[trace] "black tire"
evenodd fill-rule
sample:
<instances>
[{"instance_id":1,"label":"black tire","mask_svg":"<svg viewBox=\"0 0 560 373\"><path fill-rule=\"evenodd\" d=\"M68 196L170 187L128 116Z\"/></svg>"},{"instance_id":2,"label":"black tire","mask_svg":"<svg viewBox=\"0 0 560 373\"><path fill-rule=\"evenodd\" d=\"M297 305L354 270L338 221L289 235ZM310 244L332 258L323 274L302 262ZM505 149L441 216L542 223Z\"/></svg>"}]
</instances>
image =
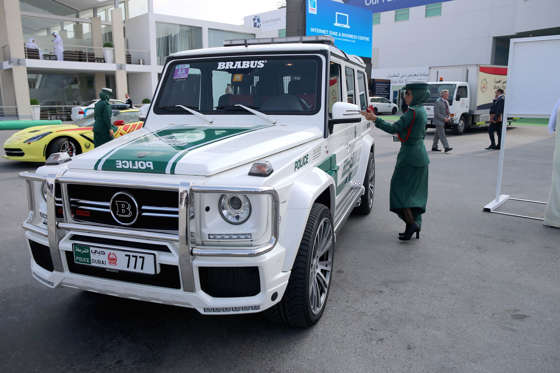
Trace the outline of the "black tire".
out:
<instances>
[{"instance_id":1,"label":"black tire","mask_svg":"<svg viewBox=\"0 0 560 373\"><path fill-rule=\"evenodd\" d=\"M379 114L378 109L374 107L373 110L375 115L378 115Z\"/></svg>"},{"instance_id":2,"label":"black tire","mask_svg":"<svg viewBox=\"0 0 560 373\"><path fill-rule=\"evenodd\" d=\"M397 108L393 107L395 108L393 108L391 113L393 114L391 115L395 115L397 112Z\"/></svg>"},{"instance_id":3,"label":"black tire","mask_svg":"<svg viewBox=\"0 0 560 373\"><path fill-rule=\"evenodd\" d=\"M275 322L280 322L292 327L306 328L315 324L321 317L325 309L332 280L334 252L334 227L329 209L325 205L317 203L312 207L291 273L288 285L281 301L265 313L268 319ZM326 291L319 297L323 299L320 308L315 310L311 297L313 294L311 281L315 281L318 277L312 278L311 272L318 267L319 259L324 258L327 253L331 271L326 276ZM327 243L328 248L322 256L315 260L319 243L315 245L317 236L321 233L320 228L324 229L326 237L330 237ZM327 230L326 226L330 227L330 234ZM321 290L317 286L317 291Z\"/></svg>"},{"instance_id":4,"label":"black tire","mask_svg":"<svg viewBox=\"0 0 560 373\"><path fill-rule=\"evenodd\" d=\"M463 135L464 131L465 131L466 125L465 117L461 117L458 123L455 127L454 131L455 135Z\"/></svg>"},{"instance_id":5,"label":"black tire","mask_svg":"<svg viewBox=\"0 0 560 373\"><path fill-rule=\"evenodd\" d=\"M70 156L74 156L81 153L81 149L78 143L74 140L70 138L66 137L60 137L62 138L57 138L51 141L47 147L45 157L48 158L52 153L61 152L68 148L72 150L67 152Z\"/></svg>"},{"instance_id":6,"label":"black tire","mask_svg":"<svg viewBox=\"0 0 560 373\"><path fill-rule=\"evenodd\" d=\"M365 191L360 200L360 205L354 208L353 212L354 214L363 216L367 215L372 211L373 207L374 198L375 192L375 160L373 148L369 156L366 172L363 183Z\"/></svg>"}]
</instances>

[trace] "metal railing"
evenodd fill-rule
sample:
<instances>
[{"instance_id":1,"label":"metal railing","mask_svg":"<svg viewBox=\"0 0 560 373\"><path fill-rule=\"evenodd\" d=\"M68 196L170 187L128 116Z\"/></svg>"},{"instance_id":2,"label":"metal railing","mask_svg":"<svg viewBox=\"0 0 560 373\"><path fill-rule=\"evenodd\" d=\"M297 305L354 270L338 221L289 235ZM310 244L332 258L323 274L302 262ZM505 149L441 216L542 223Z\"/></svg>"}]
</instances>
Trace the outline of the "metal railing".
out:
<instances>
[{"instance_id":1,"label":"metal railing","mask_svg":"<svg viewBox=\"0 0 560 373\"><path fill-rule=\"evenodd\" d=\"M0 120L17 120L18 118L18 111L16 106L0 106Z\"/></svg>"},{"instance_id":2,"label":"metal railing","mask_svg":"<svg viewBox=\"0 0 560 373\"><path fill-rule=\"evenodd\" d=\"M52 120L71 121L71 113L73 105L41 105L40 110L40 120Z\"/></svg>"},{"instance_id":3,"label":"metal railing","mask_svg":"<svg viewBox=\"0 0 560 373\"><path fill-rule=\"evenodd\" d=\"M107 61L104 54L103 48L87 46L73 45L66 45L62 56L64 61L84 62L105 63L115 63L114 49ZM26 60L27 59L57 60L57 56L53 49L45 48L35 49L24 47L24 52ZM125 53L125 64L136 64L140 65L147 64L149 59L149 54L147 50L127 49Z\"/></svg>"}]
</instances>

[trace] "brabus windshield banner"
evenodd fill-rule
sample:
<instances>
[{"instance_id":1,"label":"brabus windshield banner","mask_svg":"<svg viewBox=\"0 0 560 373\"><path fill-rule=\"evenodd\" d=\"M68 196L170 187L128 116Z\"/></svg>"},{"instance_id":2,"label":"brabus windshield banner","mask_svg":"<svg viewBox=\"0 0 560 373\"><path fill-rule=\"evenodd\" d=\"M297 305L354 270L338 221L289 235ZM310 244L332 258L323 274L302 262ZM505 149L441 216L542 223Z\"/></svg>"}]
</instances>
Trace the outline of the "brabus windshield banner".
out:
<instances>
[{"instance_id":1,"label":"brabus windshield banner","mask_svg":"<svg viewBox=\"0 0 560 373\"><path fill-rule=\"evenodd\" d=\"M372 53L372 14L359 8L346 5L340 1L330 0L306 0L306 35L328 35L334 38L336 46L347 53L365 57L371 57Z\"/></svg>"},{"instance_id":2,"label":"brabus windshield banner","mask_svg":"<svg viewBox=\"0 0 560 373\"><path fill-rule=\"evenodd\" d=\"M382 12L399 9L408 8L425 5L433 3L437 3L444 2L452 0L343 0L345 4L368 9L371 13L375 13Z\"/></svg>"}]
</instances>

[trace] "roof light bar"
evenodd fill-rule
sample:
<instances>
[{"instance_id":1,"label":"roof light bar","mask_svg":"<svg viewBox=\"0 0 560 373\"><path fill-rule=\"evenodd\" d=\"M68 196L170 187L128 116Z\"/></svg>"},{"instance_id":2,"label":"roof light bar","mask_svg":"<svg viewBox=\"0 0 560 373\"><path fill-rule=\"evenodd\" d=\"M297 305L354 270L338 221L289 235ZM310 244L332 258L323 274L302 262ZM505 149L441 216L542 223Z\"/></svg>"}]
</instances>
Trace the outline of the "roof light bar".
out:
<instances>
[{"instance_id":1,"label":"roof light bar","mask_svg":"<svg viewBox=\"0 0 560 373\"><path fill-rule=\"evenodd\" d=\"M334 38L330 36L322 35L318 35L314 36L297 36L293 37L273 38L262 38L244 39L224 40L224 46L247 46L252 45L273 44L296 43L316 43L321 44L334 45Z\"/></svg>"}]
</instances>

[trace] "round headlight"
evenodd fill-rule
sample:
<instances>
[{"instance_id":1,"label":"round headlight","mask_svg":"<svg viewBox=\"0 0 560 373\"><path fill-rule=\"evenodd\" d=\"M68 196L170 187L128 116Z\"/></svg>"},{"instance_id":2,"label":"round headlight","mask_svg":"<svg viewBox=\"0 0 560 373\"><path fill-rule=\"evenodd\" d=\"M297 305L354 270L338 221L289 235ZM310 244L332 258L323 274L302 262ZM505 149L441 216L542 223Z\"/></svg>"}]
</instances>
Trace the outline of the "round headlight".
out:
<instances>
[{"instance_id":1,"label":"round headlight","mask_svg":"<svg viewBox=\"0 0 560 373\"><path fill-rule=\"evenodd\" d=\"M41 195L45 202L46 200L47 202L48 190L48 186L46 181L43 181L41 184Z\"/></svg>"},{"instance_id":2,"label":"round headlight","mask_svg":"<svg viewBox=\"0 0 560 373\"><path fill-rule=\"evenodd\" d=\"M231 224L237 225L245 223L249 218L251 214L251 204L249 199L246 195L238 194L224 194L220 196L219 203L219 210L220 214L225 221Z\"/></svg>"}]
</instances>

